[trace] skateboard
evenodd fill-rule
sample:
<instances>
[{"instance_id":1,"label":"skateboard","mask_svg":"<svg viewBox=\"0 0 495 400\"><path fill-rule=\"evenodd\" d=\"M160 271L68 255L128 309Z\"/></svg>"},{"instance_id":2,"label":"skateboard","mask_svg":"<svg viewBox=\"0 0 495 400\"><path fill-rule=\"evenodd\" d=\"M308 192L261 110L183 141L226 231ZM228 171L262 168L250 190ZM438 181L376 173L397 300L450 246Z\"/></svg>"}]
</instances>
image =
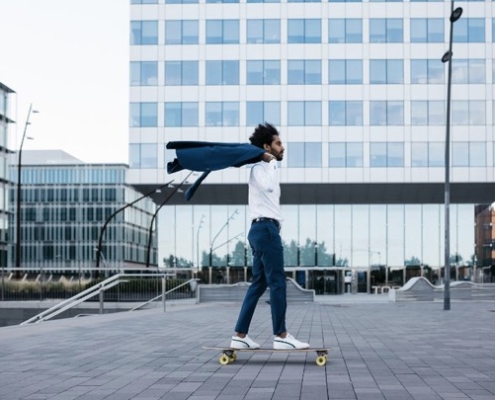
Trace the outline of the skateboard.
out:
<instances>
[{"instance_id":1,"label":"skateboard","mask_svg":"<svg viewBox=\"0 0 495 400\"><path fill-rule=\"evenodd\" d=\"M331 349L319 348L297 349L271 349L267 348L251 349L237 349L221 347L203 347L203 349L210 350L214 350L221 351L222 355L218 358L221 365L226 365L235 362L237 358L237 352L271 353L301 353L316 352L317 356L316 361L317 366L323 366L327 363L328 353Z\"/></svg>"}]
</instances>

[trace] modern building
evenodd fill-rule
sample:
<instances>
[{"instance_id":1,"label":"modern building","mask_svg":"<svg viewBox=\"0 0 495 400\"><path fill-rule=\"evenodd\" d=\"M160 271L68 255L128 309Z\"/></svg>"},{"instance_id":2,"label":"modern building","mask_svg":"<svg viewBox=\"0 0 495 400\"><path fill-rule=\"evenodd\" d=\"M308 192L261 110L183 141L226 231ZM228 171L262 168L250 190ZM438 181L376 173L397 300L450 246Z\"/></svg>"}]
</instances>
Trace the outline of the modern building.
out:
<instances>
[{"instance_id":1,"label":"modern building","mask_svg":"<svg viewBox=\"0 0 495 400\"><path fill-rule=\"evenodd\" d=\"M88 164L61 150L23 150L21 177L21 266L28 268L69 268L77 270L95 266L98 241L101 229L106 220L118 209L142 196L126 183L127 164ZM153 202L149 198L145 198L116 215L110 221L104 234L100 266L114 269L143 267L146 263L150 223L155 210ZM150 265L156 265L156 240L153 239L150 257ZM10 242L10 264L15 265L15 243ZM10 195L10 206L13 211L16 207L16 197L13 191ZM14 237L14 212L9 226L10 237ZM11 168L11 181L17 183L17 168ZM16 165L16 155L12 155L11 164Z\"/></svg>"},{"instance_id":2,"label":"modern building","mask_svg":"<svg viewBox=\"0 0 495 400\"><path fill-rule=\"evenodd\" d=\"M0 82L0 267L7 267L8 251L8 233L9 211L9 183L8 157L11 152L9 149L10 126L14 122L11 118L11 102L12 96L15 92L11 89Z\"/></svg>"},{"instance_id":3,"label":"modern building","mask_svg":"<svg viewBox=\"0 0 495 400\"><path fill-rule=\"evenodd\" d=\"M128 183L144 192L174 177L178 183L187 176L185 172L167 177L166 164L175 156L164 147L169 140L245 142L257 123L268 121L279 127L287 152L281 164L282 201L284 218L282 236L287 248L285 265L327 268L330 278L343 288L343 274L335 266L361 272L355 278L364 281L373 266L389 266L387 273L411 267L422 271L425 265L441 274L444 263L444 203L447 66L440 61L448 47L450 27L450 2L420 1L400 1L194 0L132 0L130 20L130 166ZM495 32L495 8L490 0L463 3L463 17L455 23L452 86L450 250L458 265L472 266L475 252L475 205L492 203L495 197L494 95L495 65L493 59ZM210 265L209 250L216 248L218 265L226 264L243 245L250 221L247 205L248 167L211 173L188 204L180 194L173 197L160 215L159 240L159 259L174 257L199 265ZM169 190L156 197L157 202L169 194Z\"/></svg>"}]
</instances>

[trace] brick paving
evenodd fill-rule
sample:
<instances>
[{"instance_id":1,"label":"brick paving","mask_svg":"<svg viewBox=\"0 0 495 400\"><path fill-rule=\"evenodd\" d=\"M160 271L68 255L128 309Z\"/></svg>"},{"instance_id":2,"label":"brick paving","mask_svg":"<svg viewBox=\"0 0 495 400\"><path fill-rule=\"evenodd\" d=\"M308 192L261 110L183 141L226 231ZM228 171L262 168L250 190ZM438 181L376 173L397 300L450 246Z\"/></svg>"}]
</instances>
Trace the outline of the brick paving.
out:
<instances>
[{"instance_id":1,"label":"brick paving","mask_svg":"<svg viewBox=\"0 0 495 400\"><path fill-rule=\"evenodd\" d=\"M442 303L393 303L365 301L375 299L371 295L360 302L340 302L338 297L310 304L289 305L287 323L290 333L316 347L332 347L327 365L321 368L315 364L316 354L239 353L235 363L222 367L218 362L219 353L203 350L201 346L223 346L228 345L240 304L207 304L171 307L164 313L159 309L67 319L26 326L0 328L0 399L109 400L183 400L291 400L295 399L314 400L324 399L341 400L422 400L495 399L495 303L453 302L451 311L444 312ZM272 346L270 310L268 304L260 303L254 318L250 335L264 346Z\"/></svg>"}]
</instances>

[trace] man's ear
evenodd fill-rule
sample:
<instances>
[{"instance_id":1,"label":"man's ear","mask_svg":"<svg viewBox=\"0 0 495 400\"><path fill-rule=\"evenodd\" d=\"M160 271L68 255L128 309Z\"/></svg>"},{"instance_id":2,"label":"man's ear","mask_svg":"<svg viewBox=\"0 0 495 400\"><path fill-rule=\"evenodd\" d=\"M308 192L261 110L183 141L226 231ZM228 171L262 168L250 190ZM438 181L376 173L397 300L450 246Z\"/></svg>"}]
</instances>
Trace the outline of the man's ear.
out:
<instances>
[{"instance_id":1,"label":"man's ear","mask_svg":"<svg viewBox=\"0 0 495 400\"><path fill-rule=\"evenodd\" d=\"M264 144L263 147L268 153L270 150L270 146L268 144Z\"/></svg>"}]
</instances>

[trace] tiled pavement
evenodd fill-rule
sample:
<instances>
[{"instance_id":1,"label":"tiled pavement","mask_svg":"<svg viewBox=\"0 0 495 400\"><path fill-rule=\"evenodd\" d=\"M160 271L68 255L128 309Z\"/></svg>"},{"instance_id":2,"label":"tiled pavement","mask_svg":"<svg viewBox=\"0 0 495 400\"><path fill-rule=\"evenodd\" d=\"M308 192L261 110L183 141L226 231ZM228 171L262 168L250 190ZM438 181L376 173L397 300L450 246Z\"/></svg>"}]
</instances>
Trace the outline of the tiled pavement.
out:
<instances>
[{"instance_id":1,"label":"tiled pavement","mask_svg":"<svg viewBox=\"0 0 495 400\"><path fill-rule=\"evenodd\" d=\"M228 345L240 304L213 304L171 307L165 314L158 309L54 321L35 325L0 328L0 399L115 400L137 399L244 400L343 399L378 400L495 399L495 303L453 302L451 311L443 311L443 303L399 303L373 302L338 304L338 298L322 303L289 305L287 323L290 332L315 346L332 347L327 366L317 367L314 354L239 353L236 363L225 366L218 364L218 352L203 350L202 346ZM270 307L264 303L259 305L253 321L251 335L265 346L272 346Z\"/></svg>"}]
</instances>

